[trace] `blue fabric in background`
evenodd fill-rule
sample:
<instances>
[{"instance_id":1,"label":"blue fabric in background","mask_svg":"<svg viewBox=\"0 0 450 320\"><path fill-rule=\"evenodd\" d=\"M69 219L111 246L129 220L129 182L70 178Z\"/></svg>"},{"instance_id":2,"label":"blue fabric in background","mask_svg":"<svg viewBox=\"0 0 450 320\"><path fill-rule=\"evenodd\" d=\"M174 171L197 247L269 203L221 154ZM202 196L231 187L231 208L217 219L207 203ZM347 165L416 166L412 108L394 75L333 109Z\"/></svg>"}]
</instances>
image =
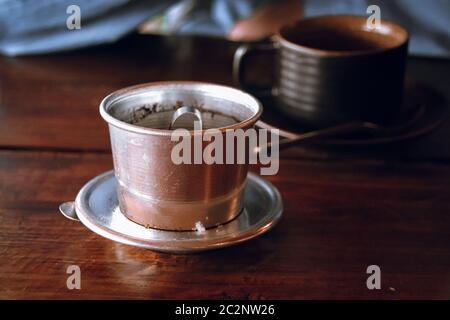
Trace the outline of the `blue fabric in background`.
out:
<instances>
[{"instance_id":1,"label":"blue fabric in background","mask_svg":"<svg viewBox=\"0 0 450 320\"><path fill-rule=\"evenodd\" d=\"M72 49L101 43L112 42L122 37L126 34L136 29L138 25L150 17L162 12L176 1L163 0L159 1L151 0L59 0L0 0L0 52L9 55L14 55L44 53ZM81 30L67 30L66 21L69 16L66 12L68 5L79 5L81 12Z\"/></svg>"},{"instance_id":2,"label":"blue fabric in background","mask_svg":"<svg viewBox=\"0 0 450 320\"><path fill-rule=\"evenodd\" d=\"M260 4L268 2L265 0L215 0L207 2L202 0L69 0L0 0L0 53L10 55L39 54L66 50L98 44L112 42L135 30L141 23L152 18L164 17L176 5L182 3L194 3L193 9L188 16L176 29L172 30L170 26L162 25L173 33L198 34L225 36L237 20L245 18L251 15ZM66 12L68 5L78 5L81 10L81 30L67 30L66 21L69 16Z\"/></svg>"},{"instance_id":3,"label":"blue fabric in background","mask_svg":"<svg viewBox=\"0 0 450 320\"><path fill-rule=\"evenodd\" d=\"M0 0L0 53L8 55L40 54L71 49L115 41L134 30L144 22L152 19L161 20L160 33L200 34L225 37L237 21L249 17L260 7L274 0L95 0ZM414 54L446 57L450 57L450 1L446 0L301 0L304 17L329 14L344 14L367 15L366 10L369 5L374 4L380 6L382 19L392 20L406 27L411 33L410 52ZM81 30L67 30L66 23L68 16L66 10L69 5L78 5L81 9Z\"/></svg>"}]
</instances>

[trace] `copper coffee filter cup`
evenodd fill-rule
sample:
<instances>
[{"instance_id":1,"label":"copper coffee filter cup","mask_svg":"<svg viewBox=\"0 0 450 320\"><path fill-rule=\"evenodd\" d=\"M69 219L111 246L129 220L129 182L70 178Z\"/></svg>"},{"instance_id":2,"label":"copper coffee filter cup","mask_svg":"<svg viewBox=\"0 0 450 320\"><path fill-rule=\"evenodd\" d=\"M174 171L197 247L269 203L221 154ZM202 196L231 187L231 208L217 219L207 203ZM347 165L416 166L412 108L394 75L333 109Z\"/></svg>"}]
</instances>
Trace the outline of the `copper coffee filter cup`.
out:
<instances>
[{"instance_id":1,"label":"copper coffee filter cup","mask_svg":"<svg viewBox=\"0 0 450 320\"><path fill-rule=\"evenodd\" d=\"M178 142L171 141L172 130L168 130L174 112L180 105L193 106L202 112L204 129L216 127L224 134L227 129L247 129L253 126L262 113L262 106L256 99L240 90L218 85L193 82L159 82L140 85L119 90L106 97L100 105L100 112L104 120L108 123L116 178L118 182L117 190L120 208L123 214L131 220L147 227L169 230L194 230L200 226L208 228L225 223L235 218L243 208L242 197L248 170L248 164L174 164L171 158L171 150ZM200 130L190 132L193 136L204 133Z\"/></svg>"}]
</instances>

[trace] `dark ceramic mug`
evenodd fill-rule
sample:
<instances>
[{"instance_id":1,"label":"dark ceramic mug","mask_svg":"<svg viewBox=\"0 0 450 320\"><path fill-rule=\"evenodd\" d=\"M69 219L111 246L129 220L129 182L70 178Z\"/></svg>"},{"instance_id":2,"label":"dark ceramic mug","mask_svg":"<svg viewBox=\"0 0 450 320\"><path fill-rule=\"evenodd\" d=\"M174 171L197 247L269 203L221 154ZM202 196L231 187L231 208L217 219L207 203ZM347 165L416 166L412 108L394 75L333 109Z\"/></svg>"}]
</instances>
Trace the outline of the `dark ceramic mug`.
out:
<instances>
[{"instance_id":1,"label":"dark ceramic mug","mask_svg":"<svg viewBox=\"0 0 450 320\"><path fill-rule=\"evenodd\" d=\"M369 29L366 17L350 16L323 16L301 20L290 26L283 27L273 38L271 43L244 44L235 52L233 71L236 82L245 90L258 95L270 94L274 96L278 108L286 114L304 123L315 126L326 126L353 121L370 121L381 124L386 124L400 111L401 107L408 42L408 32L399 25L382 20L376 29ZM245 71L252 56L262 50L276 51L275 80L272 88L261 88L245 80Z\"/></svg>"}]
</instances>

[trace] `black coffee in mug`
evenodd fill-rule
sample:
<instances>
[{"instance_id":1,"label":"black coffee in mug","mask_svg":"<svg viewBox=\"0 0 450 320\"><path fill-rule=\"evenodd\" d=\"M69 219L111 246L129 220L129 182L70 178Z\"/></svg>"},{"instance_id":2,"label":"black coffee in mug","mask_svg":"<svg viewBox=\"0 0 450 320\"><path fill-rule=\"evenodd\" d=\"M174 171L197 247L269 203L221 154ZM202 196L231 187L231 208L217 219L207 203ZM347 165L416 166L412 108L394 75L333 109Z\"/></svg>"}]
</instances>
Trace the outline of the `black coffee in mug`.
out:
<instances>
[{"instance_id":1,"label":"black coffee in mug","mask_svg":"<svg viewBox=\"0 0 450 320\"><path fill-rule=\"evenodd\" d=\"M236 51L234 67L235 76L242 87L252 91L252 86L244 81L245 60L250 57L249 53L255 50L276 50L276 81L270 91L275 97L277 106L280 110L303 123L319 127L333 125L353 121L370 121L382 124L388 123L400 111L401 105L408 40L408 32L401 27L388 21L381 21L379 27L373 30L368 29L366 17L348 16L325 16L302 20L291 26L283 27L274 38L274 42L270 44L245 45Z\"/></svg>"}]
</instances>

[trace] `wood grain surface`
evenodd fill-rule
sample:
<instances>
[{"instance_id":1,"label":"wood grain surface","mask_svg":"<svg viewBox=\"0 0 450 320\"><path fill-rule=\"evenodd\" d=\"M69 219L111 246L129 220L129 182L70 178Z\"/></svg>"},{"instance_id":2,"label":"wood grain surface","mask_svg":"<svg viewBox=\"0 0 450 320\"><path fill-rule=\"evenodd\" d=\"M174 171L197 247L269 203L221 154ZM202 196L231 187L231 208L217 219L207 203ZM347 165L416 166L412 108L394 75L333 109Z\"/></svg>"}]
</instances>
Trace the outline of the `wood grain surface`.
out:
<instances>
[{"instance_id":1,"label":"wood grain surface","mask_svg":"<svg viewBox=\"0 0 450 320\"><path fill-rule=\"evenodd\" d=\"M282 154L279 174L268 178L282 193L285 209L281 222L269 233L236 247L192 255L163 254L115 243L94 234L77 222L65 219L57 210L61 202L73 200L80 188L93 177L112 168L107 129L98 113L98 105L102 98L113 90L132 84L160 80L197 80L231 84L231 63L236 44L217 39L195 38L166 38L143 36L131 36L117 44L53 55L18 58L0 57L0 299L75 299L79 298L168 299L317 299L414 299L419 298L450 299L450 191L449 122L432 134L419 140L373 150L332 150L320 148L298 148ZM449 95L448 75L439 75L429 70L450 70L450 63L443 60L411 59L409 73ZM382 273L382 290L368 290L366 268L373 264L379 265ZM82 274L81 290L68 290L66 268L74 264L80 266Z\"/></svg>"}]
</instances>

